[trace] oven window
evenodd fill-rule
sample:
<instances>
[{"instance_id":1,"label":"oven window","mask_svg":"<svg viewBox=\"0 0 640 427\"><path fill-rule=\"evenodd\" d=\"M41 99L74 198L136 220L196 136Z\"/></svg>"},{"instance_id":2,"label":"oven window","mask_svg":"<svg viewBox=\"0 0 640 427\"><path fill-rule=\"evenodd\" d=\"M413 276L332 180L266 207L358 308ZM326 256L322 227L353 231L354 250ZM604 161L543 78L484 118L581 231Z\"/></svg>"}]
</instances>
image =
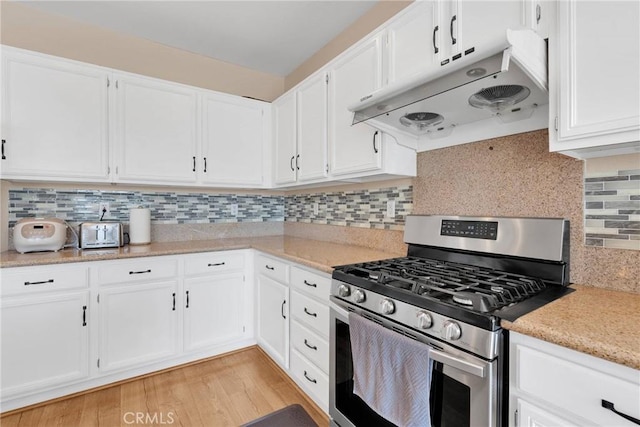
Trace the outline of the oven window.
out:
<instances>
[{"instance_id":1,"label":"oven window","mask_svg":"<svg viewBox=\"0 0 640 427\"><path fill-rule=\"evenodd\" d=\"M470 427L470 417L471 391L468 386L453 379L443 373L443 364L435 362L433 367L432 378L432 385L430 393L431 415L432 426L449 427Z\"/></svg>"}]
</instances>

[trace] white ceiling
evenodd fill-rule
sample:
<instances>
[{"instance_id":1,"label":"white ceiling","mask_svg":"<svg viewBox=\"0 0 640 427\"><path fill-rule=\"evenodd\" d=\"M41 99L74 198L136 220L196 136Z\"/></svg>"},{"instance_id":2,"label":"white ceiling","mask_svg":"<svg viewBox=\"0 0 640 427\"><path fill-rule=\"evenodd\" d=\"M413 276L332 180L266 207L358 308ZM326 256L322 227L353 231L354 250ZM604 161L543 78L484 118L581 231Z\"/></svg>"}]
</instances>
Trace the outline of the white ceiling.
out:
<instances>
[{"instance_id":1,"label":"white ceiling","mask_svg":"<svg viewBox=\"0 0 640 427\"><path fill-rule=\"evenodd\" d=\"M149 0L127 1L49 1L25 1L20 3L48 12L62 15L75 20L161 43L166 45L279 76L286 76L370 9L378 0L295 0L281 1L261 0L159 1Z\"/></svg>"}]
</instances>

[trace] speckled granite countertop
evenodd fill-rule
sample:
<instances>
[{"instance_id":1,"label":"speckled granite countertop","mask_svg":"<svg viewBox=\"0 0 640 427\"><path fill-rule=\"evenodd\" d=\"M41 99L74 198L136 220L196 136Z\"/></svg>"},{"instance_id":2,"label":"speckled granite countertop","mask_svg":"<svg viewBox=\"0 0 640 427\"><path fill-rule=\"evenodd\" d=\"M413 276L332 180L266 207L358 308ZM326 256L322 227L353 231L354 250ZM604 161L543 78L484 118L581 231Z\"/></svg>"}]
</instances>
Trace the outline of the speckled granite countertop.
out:
<instances>
[{"instance_id":1,"label":"speckled granite countertop","mask_svg":"<svg viewBox=\"0 0 640 427\"><path fill-rule=\"evenodd\" d=\"M586 286L572 285L575 291L532 312L512 322L503 321L502 325L507 329L537 338L636 369L640 369L640 295Z\"/></svg>"},{"instance_id":2,"label":"speckled granite countertop","mask_svg":"<svg viewBox=\"0 0 640 427\"><path fill-rule=\"evenodd\" d=\"M7 251L0 253L0 268L18 267L76 262L120 259L140 257L185 254L203 252L251 248L329 273L333 271L333 266L407 255L403 253L388 252L357 246L291 237L273 236L274 237L232 238L209 240L198 240L179 242L167 242L138 246L128 245L122 248L81 250L67 249L56 252L47 252L20 254L14 251Z\"/></svg>"},{"instance_id":3,"label":"speckled granite countertop","mask_svg":"<svg viewBox=\"0 0 640 427\"><path fill-rule=\"evenodd\" d=\"M640 370L640 295L572 284L576 291L512 322L502 321L504 328ZM380 251L363 247L299 238L276 236L272 237L236 238L194 241L158 243L142 246L127 246L117 249L95 250L82 251L69 249L58 252L22 254L12 251L0 252L0 267L4 268L138 257L182 254L213 251L251 248L328 273L332 273L332 266L400 256L406 254Z\"/></svg>"}]
</instances>

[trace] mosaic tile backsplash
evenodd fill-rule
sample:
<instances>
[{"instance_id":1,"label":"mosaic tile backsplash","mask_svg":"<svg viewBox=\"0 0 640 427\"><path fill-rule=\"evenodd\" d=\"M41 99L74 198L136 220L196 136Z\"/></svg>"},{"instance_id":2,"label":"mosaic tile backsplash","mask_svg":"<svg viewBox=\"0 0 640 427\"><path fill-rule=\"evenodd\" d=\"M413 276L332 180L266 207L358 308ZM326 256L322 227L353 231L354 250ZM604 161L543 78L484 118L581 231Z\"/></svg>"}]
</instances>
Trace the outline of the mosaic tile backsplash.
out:
<instances>
[{"instance_id":1,"label":"mosaic tile backsplash","mask_svg":"<svg viewBox=\"0 0 640 427\"><path fill-rule=\"evenodd\" d=\"M595 246L613 248L640 250L640 168L631 170L620 170L615 174L603 176L585 176L585 242L587 246Z\"/></svg>"},{"instance_id":2,"label":"mosaic tile backsplash","mask_svg":"<svg viewBox=\"0 0 640 427\"><path fill-rule=\"evenodd\" d=\"M408 185L403 187L394 187L371 190L364 190L341 192L321 193L287 196L286 202L285 221L290 222L296 222L348 226L379 229L403 230L406 216L411 213L413 206L413 187ZM395 205L395 216L387 217L387 201L393 201Z\"/></svg>"},{"instance_id":3,"label":"mosaic tile backsplash","mask_svg":"<svg viewBox=\"0 0 640 427\"><path fill-rule=\"evenodd\" d=\"M13 227L18 219L25 217L57 217L73 223L99 220L99 203L108 202L110 211L103 219L127 223L129 219L129 209L137 206L150 207L152 223L163 224L261 222L301 222L385 229L403 229L405 216L412 210L412 186L381 189L285 196L275 195L248 195L128 191L72 190L30 188L14 189L9 191L9 227ZM388 199L395 202L395 216L391 218L386 217ZM237 214L231 210L237 205ZM313 208L317 202L317 215Z\"/></svg>"}]
</instances>

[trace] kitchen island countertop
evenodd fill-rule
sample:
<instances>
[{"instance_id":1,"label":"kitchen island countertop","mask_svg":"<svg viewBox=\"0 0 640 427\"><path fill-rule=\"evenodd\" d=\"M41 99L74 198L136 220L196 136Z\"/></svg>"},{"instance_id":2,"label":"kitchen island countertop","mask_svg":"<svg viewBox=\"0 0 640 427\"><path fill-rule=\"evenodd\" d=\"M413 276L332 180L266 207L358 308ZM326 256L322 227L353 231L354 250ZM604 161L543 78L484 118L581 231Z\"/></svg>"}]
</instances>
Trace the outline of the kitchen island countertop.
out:
<instances>
[{"instance_id":1,"label":"kitchen island countertop","mask_svg":"<svg viewBox=\"0 0 640 427\"><path fill-rule=\"evenodd\" d=\"M571 285L576 291L544 306L512 322L503 321L502 326L508 329L636 369L640 369L640 295L580 285ZM268 254L283 258L331 274L333 266L402 256L406 254L382 251L359 246L283 236L199 240L180 242L160 242L142 246L126 246L122 248L98 250L84 250L68 249L56 252L20 254L14 251L0 252L0 267L5 268L76 262L120 259L252 248Z\"/></svg>"}]
</instances>

